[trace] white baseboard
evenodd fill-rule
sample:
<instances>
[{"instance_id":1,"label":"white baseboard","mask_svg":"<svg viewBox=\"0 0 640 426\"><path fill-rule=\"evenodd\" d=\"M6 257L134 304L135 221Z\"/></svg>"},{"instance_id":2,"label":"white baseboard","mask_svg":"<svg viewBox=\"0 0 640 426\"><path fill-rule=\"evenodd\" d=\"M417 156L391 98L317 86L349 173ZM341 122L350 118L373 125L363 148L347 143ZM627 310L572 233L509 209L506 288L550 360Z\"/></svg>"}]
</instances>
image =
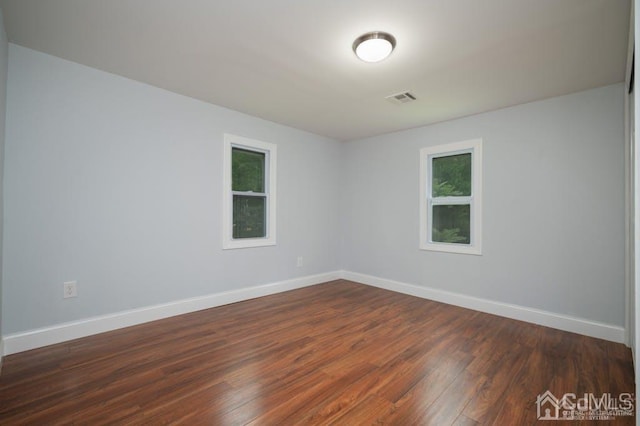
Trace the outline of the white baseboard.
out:
<instances>
[{"instance_id":1,"label":"white baseboard","mask_svg":"<svg viewBox=\"0 0 640 426\"><path fill-rule=\"evenodd\" d=\"M305 287L330 281L341 278L384 289L523 321L620 343L625 343L625 329L621 327L521 306L493 301L432 288L419 286L348 271L336 271L263 285L182 300L59 324L53 326L7 335L0 339L0 369L2 364L2 355L8 355L74 339L191 312Z\"/></svg>"},{"instance_id":2,"label":"white baseboard","mask_svg":"<svg viewBox=\"0 0 640 426\"><path fill-rule=\"evenodd\" d=\"M4 348L0 353L7 355L87 336L143 323L178 315L260 297L339 279L341 272L330 272L247 288L181 300L173 302L125 311L56 325L20 333L11 334L4 336Z\"/></svg>"},{"instance_id":3,"label":"white baseboard","mask_svg":"<svg viewBox=\"0 0 640 426\"><path fill-rule=\"evenodd\" d=\"M626 333L623 327L598 322L517 305L498 302L427 287L419 286L348 271L342 271L342 278L368 285L431 300L471 309L500 316L567 331L620 343L626 343Z\"/></svg>"}]
</instances>

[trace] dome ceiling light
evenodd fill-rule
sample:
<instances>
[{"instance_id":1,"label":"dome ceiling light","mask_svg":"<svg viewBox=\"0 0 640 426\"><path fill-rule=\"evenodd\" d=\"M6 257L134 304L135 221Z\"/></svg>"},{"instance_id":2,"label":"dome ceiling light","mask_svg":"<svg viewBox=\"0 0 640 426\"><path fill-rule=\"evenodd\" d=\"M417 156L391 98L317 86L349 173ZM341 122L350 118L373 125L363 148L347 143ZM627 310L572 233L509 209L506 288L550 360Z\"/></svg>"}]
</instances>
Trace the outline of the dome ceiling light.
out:
<instances>
[{"instance_id":1,"label":"dome ceiling light","mask_svg":"<svg viewBox=\"0 0 640 426\"><path fill-rule=\"evenodd\" d=\"M362 61L373 63L381 61L389 56L395 47L396 43L395 37L388 33L384 32L374 31L362 35L355 40L352 46L354 52Z\"/></svg>"}]
</instances>

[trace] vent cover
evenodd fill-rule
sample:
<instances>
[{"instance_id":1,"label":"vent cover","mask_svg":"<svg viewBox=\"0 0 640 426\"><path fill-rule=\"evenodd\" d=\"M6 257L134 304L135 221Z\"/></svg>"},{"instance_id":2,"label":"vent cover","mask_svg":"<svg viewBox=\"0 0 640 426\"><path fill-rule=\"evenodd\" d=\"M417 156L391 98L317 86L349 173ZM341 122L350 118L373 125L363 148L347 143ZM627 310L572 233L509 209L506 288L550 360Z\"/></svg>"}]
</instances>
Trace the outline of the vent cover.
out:
<instances>
[{"instance_id":1,"label":"vent cover","mask_svg":"<svg viewBox=\"0 0 640 426\"><path fill-rule=\"evenodd\" d=\"M392 103L399 105L415 101L417 99L414 95L407 91L405 91L388 96L384 99L386 99Z\"/></svg>"}]
</instances>

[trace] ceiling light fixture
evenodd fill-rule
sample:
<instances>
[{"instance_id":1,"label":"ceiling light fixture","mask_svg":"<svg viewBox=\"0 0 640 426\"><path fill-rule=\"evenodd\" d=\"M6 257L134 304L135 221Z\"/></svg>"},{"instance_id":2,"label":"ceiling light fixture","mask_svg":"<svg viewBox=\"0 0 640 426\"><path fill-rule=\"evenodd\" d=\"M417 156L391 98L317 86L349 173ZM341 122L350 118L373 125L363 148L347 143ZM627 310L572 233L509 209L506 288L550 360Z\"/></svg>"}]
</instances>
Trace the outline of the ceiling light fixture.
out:
<instances>
[{"instance_id":1,"label":"ceiling light fixture","mask_svg":"<svg viewBox=\"0 0 640 426\"><path fill-rule=\"evenodd\" d=\"M381 61L389 56L395 47L396 43L395 37L388 33L384 32L374 31L362 35L355 40L352 46L354 53L363 61L372 63Z\"/></svg>"}]
</instances>

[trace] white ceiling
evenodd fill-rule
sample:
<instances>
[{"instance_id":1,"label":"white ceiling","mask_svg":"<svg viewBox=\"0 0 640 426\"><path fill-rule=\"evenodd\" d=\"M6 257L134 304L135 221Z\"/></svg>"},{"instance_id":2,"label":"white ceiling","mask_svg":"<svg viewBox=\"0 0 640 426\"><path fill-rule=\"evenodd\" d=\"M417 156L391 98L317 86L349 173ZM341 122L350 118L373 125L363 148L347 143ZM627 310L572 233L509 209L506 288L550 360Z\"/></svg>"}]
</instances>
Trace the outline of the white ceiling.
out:
<instances>
[{"instance_id":1,"label":"white ceiling","mask_svg":"<svg viewBox=\"0 0 640 426\"><path fill-rule=\"evenodd\" d=\"M10 42L269 120L340 140L352 140L624 81L630 6L630 0L336 0L317 1L285 0L0 0ZM397 48L387 60L373 65L358 60L351 50L352 41L364 32L383 29L397 38ZM393 105L384 97L408 89L419 99L411 104Z\"/></svg>"}]
</instances>

